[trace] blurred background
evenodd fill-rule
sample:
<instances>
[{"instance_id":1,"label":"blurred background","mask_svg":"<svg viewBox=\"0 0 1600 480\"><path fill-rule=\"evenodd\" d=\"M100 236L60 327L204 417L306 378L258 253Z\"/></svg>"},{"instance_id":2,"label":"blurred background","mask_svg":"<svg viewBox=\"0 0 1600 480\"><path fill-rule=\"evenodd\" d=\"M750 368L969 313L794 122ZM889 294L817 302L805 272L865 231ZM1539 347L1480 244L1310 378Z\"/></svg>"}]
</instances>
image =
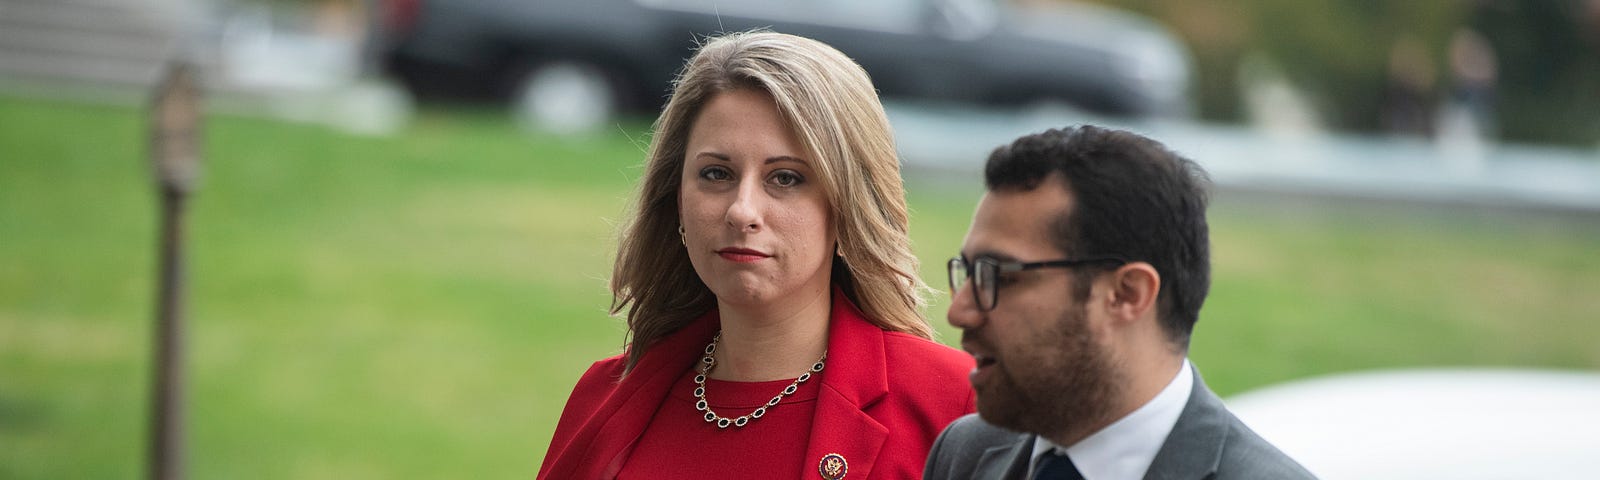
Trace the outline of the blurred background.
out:
<instances>
[{"instance_id":1,"label":"blurred background","mask_svg":"<svg viewBox=\"0 0 1600 480\"><path fill-rule=\"evenodd\" d=\"M151 371L158 205L148 161L151 90L170 60L197 64L205 86L204 166L190 216L189 471L194 478L526 478L537 470L571 385L591 361L620 352L626 329L606 312L615 227L624 218L649 138L649 123L698 35L763 27L823 39L861 62L882 92L899 142L913 215L912 236L931 290L926 314L948 344L960 338L944 321L943 261L957 251L981 188L980 167L990 149L1024 133L1075 123L1101 123L1151 135L1206 166L1217 186L1212 211L1215 281L1190 353L1210 383L1257 429L1326 478L1579 478L1600 468L1600 373L1600 1L1128 0L1094 2L938 0L788 2L685 0L0 0L0 478L130 478L143 472ZM1498 433L1464 428L1487 411L1511 415ZM1479 453L1461 445L1496 440L1528 448ZM1457 472L1474 461L1521 465L1522 470ZM1370 428L1342 434L1329 423L1355 420Z\"/></svg>"}]
</instances>

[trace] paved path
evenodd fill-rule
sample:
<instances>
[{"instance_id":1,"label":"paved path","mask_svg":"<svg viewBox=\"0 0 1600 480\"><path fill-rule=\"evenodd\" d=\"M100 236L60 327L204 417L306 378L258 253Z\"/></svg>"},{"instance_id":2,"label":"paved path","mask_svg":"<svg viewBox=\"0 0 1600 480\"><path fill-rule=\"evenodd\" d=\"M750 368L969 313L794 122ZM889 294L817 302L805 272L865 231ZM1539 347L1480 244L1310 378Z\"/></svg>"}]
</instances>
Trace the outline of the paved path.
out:
<instances>
[{"instance_id":1,"label":"paved path","mask_svg":"<svg viewBox=\"0 0 1600 480\"><path fill-rule=\"evenodd\" d=\"M1549 209L1600 214L1600 150L1485 143L1468 138L1445 142L1308 132L1272 132L1240 127L1177 122L1135 123L1102 119L1064 110L1005 111L890 103L886 105L907 167L976 176L991 149L1024 134L1076 123L1092 123L1131 130L1154 138L1204 165L1219 188L1457 204Z\"/></svg>"}]
</instances>

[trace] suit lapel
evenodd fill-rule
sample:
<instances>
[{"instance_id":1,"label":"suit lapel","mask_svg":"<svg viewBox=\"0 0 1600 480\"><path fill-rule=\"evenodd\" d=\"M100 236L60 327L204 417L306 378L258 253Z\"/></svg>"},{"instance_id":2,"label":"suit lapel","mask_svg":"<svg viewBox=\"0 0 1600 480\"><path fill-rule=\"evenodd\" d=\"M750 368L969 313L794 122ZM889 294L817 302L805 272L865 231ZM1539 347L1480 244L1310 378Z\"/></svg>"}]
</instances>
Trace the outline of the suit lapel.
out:
<instances>
[{"instance_id":1,"label":"suit lapel","mask_svg":"<svg viewBox=\"0 0 1600 480\"><path fill-rule=\"evenodd\" d=\"M584 477L614 478L620 471L631 449L648 425L674 383L687 369L692 367L704 343L708 342L720 324L718 313L713 311L665 338L647 351L634 370L628 374L592 417L586 429L593 440L581 462L594 472Z\"/></svg>"},{"instance_id":2,"label":"suit lapel","mask_svg":"<svg viewBox=\"0 0 1600 480\"><path fill-rule=\"evenodd\" d=\"M1194 380L1191 394L1171 433L1158 452L1144 478L1148 480L1169 480L1207 478L1217 472L1228 431L1228 415L1221 400L1207 388L1197 370L1191 367Z\"/></svg>"},{"instance_id":3,"label":"suit lapel","mask_svg":"<svg viewBox=\"0 0 1600 480\"><path fill-rule=\"evenodd\" d=\"M1022 480L1026 479L1036 435L1018 435L1019 440L1011 444L988 448L984 451L974 471L973 478L990 479L1007 479Z\"/></svg>"},{"instance_id":4,"label":"suit lapel","mask_svg":"<svg viewBox=\"0 0 1600 480\"><path fill-rule=\"evenodd\" d=\"M823 374L801 478L819 478L819 467L824 456L835 454L843 457L848 469L848 478L868 478L888 434L888 428L864 411L888 394L886 357L883 331L865 320L862 314L835 288L830 322L827 366Z\"/></svg>"}]
</instances>

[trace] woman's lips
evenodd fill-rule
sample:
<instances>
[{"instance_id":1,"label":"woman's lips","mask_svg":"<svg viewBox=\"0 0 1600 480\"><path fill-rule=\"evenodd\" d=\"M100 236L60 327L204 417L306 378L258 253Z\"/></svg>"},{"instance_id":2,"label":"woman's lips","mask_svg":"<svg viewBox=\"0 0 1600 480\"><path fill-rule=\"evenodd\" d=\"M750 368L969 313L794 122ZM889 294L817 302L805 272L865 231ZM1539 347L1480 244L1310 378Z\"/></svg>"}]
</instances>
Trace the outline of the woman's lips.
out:
<instances>
[{"instance_id":1,"label":"woman's lips","mask_svg":"<svg viewBox=\"0 0 1600 480\"><path fill-rule=\"evenodd\" d=\"M738 263L748 263L771 257L770 255L755 250L740 248L726 248L716 251L723 258Z\"/></svg>"}]
</instances>

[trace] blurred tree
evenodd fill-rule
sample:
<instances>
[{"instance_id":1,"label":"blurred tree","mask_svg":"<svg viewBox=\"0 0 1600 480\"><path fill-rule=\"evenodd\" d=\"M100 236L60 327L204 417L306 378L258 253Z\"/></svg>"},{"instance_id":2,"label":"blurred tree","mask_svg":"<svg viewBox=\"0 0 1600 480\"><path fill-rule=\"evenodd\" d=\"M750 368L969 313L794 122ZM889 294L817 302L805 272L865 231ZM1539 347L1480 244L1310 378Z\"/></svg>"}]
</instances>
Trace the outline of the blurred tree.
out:
<instances>
[{"instance_id":1,"label":"blurred tree","mask_svg":"<svg viewBox=\"0 0 1600 480\"><path fill-rule=\"evenodd\" d=\"M1400 42L1414 42L1422 51L1426 70L1448 72L1446 61L1450 37L1465 27L1482 33L1500 62L1494 113L1504 140L1591 145L1600 138L1600 0L1554 0L1531 2L1489 0L1398 2L1379 0L1087 0L1144 13L1170 26L1191 47L1197 76L1193 86L1200 115L1208 120L1239 121L1242 117L1237 81L1241 63L1247 52L1263 52L1318 106L1324 125L1343 130L1374 132L1383 127L1393 48ZM1445 98L1452 86L1442 75L1432 91L1423 94L1432 105Z\"/></svg>"},{"instance_id":2,"label":"blurred tree","mask_svg":"<svg viewBox=\"0 0 1600 480\"><path fill-rule=\"evenodd\" d=\"M1509 1L1481 2L1466 23L1487 37L1499 60L1498 124L1504 138L1528 141L1591 144L1600 139L1600 39L1596 39L1596 2L1579 0L1529 2Z\"/></svg>"}]
</instances>

